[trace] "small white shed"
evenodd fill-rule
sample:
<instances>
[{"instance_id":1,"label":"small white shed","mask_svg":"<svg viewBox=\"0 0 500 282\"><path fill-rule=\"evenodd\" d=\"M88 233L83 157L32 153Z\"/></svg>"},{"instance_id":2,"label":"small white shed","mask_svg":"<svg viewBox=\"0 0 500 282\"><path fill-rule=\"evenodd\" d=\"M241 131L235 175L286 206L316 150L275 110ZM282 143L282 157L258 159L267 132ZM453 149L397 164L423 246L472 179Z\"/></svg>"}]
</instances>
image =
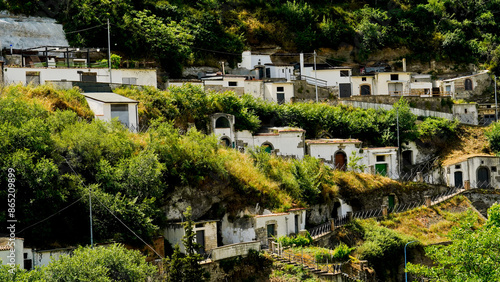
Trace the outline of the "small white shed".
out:
<instances>
[{"instance_id":1,"label":"small white shed","mask_svg":"<svg viewBox=\"0 0 500 282\"><path fill-rule=\"evenodd\" d=\"M131 131L136 132L139 124L138 113L138 101L133 100L123 96L113 93L81 93L85 96L90 108L94 113L96 118L101 120L108 121L108 122L115 118L116 118L123 124L128 127Z\"/></svg>"}]
</instances>

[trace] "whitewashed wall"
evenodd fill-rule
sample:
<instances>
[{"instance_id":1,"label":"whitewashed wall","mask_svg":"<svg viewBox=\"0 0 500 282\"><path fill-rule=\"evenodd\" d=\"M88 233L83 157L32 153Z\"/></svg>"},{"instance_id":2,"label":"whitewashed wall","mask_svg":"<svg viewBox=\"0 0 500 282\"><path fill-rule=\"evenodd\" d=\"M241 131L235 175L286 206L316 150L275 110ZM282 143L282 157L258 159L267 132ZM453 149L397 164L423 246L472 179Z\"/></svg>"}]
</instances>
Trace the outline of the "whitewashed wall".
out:
<instances>
[{"instance_id":1,"label":"whitewashed wall","mask_svg":"<svg viewBox=\"0 0 500 282\"><path fill-rule=\"evenodd\" d=\"M46 81L59 81L64 79L68 81L79 81L81 80L79 72L93 72L97 73L96 82L109 83L109 70L101 68L40 68L24 68L8 67L4 69L4 82L7 84L18 84L16 83L26 84L26 72L40 72L40 83L44 85ZM112 69L112 83L122 83L122 79L132 77L137 78L137 85L158 87L157 86L156 70L126 69Z\"/></svg>"},{"instance_id":2,"label":"whitewashed wall","mask_svg":"<svg viewBox=\"0 0 500 282\"><path fill-rule=\"evenodd\" d=\"M11 262L16 264L17 265L22 269L24 268L24 256L23 258L24 250L24 240L21 238L15 238L13 242L14 242L14 251L15 252L11 253L9 248L9 250L4 250L0 251L0 260L2 261L2 265L9 265ZM12 254L14 255L12 258ZM10 260L13 259L13 261Z\"/></svg>"},{"instance_id":3,"label":"whitewashed wall","mask_svg":"<svg viewBox=\"0 0 500 282\"><path fill-rule=\"evenodd\" d=\"M455 185L454 173L461 170L462 174L463 181L470 181L472 186L478 181L477 176L477 171L480 167L484 167L488 168L490 176L490 185L497 189L500 189L500 172L499 174L500 166L500 158L495 156L476 156L460 162L445 166L444 168L445 178L448 185L454 187ZM492 172L492 167L496 168L496 172Z\"/></svg>"},{"instance_id":4,"label":"whitewashed wall","mask_svg":"<svg viewBox=\"0 0 500 282\"><path fill-rule=\"evenodd\" d=\"M397 72L385 72L383 73L377 73L375 76L377 87L377 94L375 95L389 95L389 83L394 83L392 82L391 81L391 74L398 74L399 76L398 81L404 81L403 84L403 92L408 94L409 90L409 85L410 81L411 73Z\"/></svg>"},{"instance_id":5,"label":"whitewashed wall","mask_svg":"<svg viewBox=\"0 0 500 282\"><path fill-rule=\"evenodd\" d=\"M355 151L359 157L359 148L356 148L356 143L345 142L346 143L308 143L308 154L313 157L324 159L329 162L334 162L334 157L337 152L344 152L347 158L346 163L347 164ZM341 150L340 146L344 147Z\"/></svg>"}]
</instances>

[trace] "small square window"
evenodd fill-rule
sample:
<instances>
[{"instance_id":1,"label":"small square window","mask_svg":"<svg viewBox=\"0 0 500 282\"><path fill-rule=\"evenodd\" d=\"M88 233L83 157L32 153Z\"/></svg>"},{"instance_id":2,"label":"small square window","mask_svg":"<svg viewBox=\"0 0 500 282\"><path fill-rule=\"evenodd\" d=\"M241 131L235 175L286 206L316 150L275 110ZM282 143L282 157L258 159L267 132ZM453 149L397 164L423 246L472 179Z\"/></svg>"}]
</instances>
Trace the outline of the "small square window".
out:
<instances>
[{"instance_id":1,"label":"small square window","mask_svg":"<svg viewBox=\"0 0 500 282\"><path fill-rule=\"evenodd\" d=\"M378 155L380 156L376 156L376 161L379 162L384 162L385 160L385 156L383 155Z\"/></svg>"},{"instance_id":2,"label":"small square window","mask_svg":"<svg viewBox=\"0 0 500 282\"><path fill-rule=\"evenodd\" d=\"M399 75L397 74L391 74L390 77L391 80L399 80Z\"/></svg>"},{"instance_id":3,"label":"small square window","mask_svg":"<svg viewBox=\"0 0 500 282\"><path fill-rule=\"evenodd\" d=\"M200 224L195 224L195 228L201 228L205 225L202 223L198 223Z\"/></svg>"},{"instance_id":4,"label":"small square window","mask_svg":"<svg viewBox=\"0 0 500 282\"><path fill-rule=\"evenodd\" d=\"M284 87L277 87L277 92L284 92Z\"/></svg>"},{"instance_id":5,"label":"small square window","mask_svg":"<svg viewBox=\"0 0 500 282\"><path fill-rule=\"evenodd\" d=\"M362 77L362 81L366 81L366 77Z\"/></svg>"},{"instance_id":6,"label":"small square window","mask_svg":"<svg viewBox=\"0 0 500 282\"><path fill-rule=\"evenodd\" d=\"M230 86L236 87L237 86L237 82L235 81L229 81L228 84L228 86L232 87Z\"/></svg>"},{"instance_id":7,"label":"small square window","mask_svg":"<svg viewBox=\"0 0 500 282\"><path fill-rule=\"evenodd\" d=\"M498 169L494 166L492 167L491 168L491 172L496 172L497 170Z\"/></svg>"},{"instance_id":8,"label":"small square window","mask_svg":"<svg viewBox=\"0 0 500 282\"><path fill-rule=\"evenodd\" d=\"M455 169L461 169L461 165L455 165Z\"/></svg>"},{"instance_id":9,"label":"small square window","mask_svg":"<svg viewBox=\"0 0 500 282\"><path fill-rule=\"evenodd\" d=\"M347 70L341 70L340 73L340 77L349 77L349 71Z\"/></svg>"}]
</instances>

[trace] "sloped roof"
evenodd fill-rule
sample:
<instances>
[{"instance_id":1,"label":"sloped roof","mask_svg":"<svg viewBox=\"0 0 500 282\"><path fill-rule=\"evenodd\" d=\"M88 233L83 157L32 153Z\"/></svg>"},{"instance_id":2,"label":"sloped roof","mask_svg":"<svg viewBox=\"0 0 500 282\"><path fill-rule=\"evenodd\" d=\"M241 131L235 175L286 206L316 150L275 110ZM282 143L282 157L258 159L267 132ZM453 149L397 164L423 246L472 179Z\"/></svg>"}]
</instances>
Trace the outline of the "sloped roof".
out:
<instances>
[{"instance_id":1,"label":"sloped roof","mask_svg":"<svg viewBox=\"0 0 500 282\"><path fill-rule=\"evenodd\" d=\"M113 93L82 93L85 97L98 101L106 103L138 103L138 101L129 98Z\"/></svg>"},{"instance_id":2,"label":"sloped roof","mask_svg":"<svg viewBox=\"0 0 500 282\"><path fill-rule=\"evenodd\" d=\"M65 33L61 24L57 24L55 20L50 18L15 16L4 11L0 13L0 36L0 48L10 48L10 44L15 49L25 49L40 46L69 46Z\"/></svg>"}]
</instances>

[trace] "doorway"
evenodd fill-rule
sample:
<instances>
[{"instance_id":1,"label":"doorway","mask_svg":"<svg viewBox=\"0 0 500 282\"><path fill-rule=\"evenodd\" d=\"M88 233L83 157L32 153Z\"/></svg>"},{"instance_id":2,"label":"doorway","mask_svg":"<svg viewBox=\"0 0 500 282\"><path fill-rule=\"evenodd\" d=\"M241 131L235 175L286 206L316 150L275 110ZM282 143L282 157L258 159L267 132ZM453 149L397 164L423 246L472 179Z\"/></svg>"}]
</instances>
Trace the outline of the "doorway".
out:
<instances>
[{"instance_id":1,"label":"doorway","mask_svg":"<svg viewBox=\"0 0 500 282\"><path fill-rule=\"evenodd\" d=\"M463 173L460 171L455 171L454 174L454 186L457 188L462 188L463 186Z\"/></svg>"},{"instance_id":2,"label":"doorway","mask_svg":"<svg viewBox=\"0 0 500 282\"><path fill-rule=\"evenodd\" d=\"M345 153L343 152L338 152L335 154L335 158L334 162L335 168L339 170L346 171L347 162L346 164L347 157Z\"/></svg>"},{"instance_id":3,"label":"doorway","mask_svg":"<svg viewBox=\"0 0 500 282\"><path fill-rule=\"evenodd\" d=\"M484 167L479 167L477 171L477 187L480 188L488 188L490 185L490 173L488 168Z\"/></svg>"}]
</instances>

